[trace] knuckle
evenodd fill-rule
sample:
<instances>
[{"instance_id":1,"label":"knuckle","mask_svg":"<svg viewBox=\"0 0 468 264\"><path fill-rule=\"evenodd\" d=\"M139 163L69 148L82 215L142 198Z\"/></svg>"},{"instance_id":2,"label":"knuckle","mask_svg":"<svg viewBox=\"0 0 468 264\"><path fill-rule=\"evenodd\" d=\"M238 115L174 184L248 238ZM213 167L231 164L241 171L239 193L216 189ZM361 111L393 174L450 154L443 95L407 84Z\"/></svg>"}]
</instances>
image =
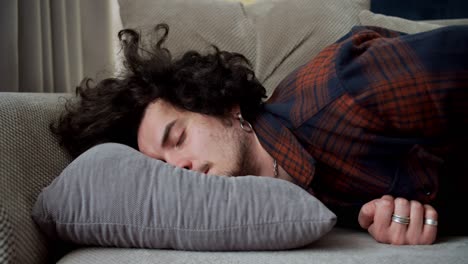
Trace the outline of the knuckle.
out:
<instances>
[{"instance_id":1,"label":"knuckle","mask_svg":"<svg viewBox=\"0 0 468 264\"><path fill-rule=\"evenodd\" d=\"M420 244L425 245L430 245L434 243L435 241L435 237L430 237L432 238L426 238L422 240L421 240Z\"/></svg>"},{"instance_id":2,"label":"knuckle","mask_svg":"<svg viewBox=\"0 0 468 264\"><path fill-rule=\"evenodd\" d=\"M424 209L423 205L418 201L413 200L409 203L411 204L411 208L414 210L418 210L423 211Z\"/></svg>"},{"instance_id":3,"label":"knuckle","mask_svg":"<svg viewBox=\"0 0 468 264\"><path fill-rule=\"evenodd\" d=\"M386 194L388 195L384 195L380 198L382 199L390 201L393 201L394 199L394 197L390 195Z\"/></svg>"},{"instance_id":4,"label":"knuckle","mask_svg":"<svg viewBox=\"0 0 468 264\"><path fill-rule=\"evenodd\" d=\"M405 244L405 240L403 238L399 237L396 237L391 239L391 244L394 245L403 245Z\"/></svg>"},{"instance_id":5,"label":"knuckle","mask_svg":"<svg viewBox=\"0 0 468 264\"><path fill-rule=\"evenodd\" d=\"M437 234L437 230L430 230L429 232L423 233L420 240L420 244L426 245L430 245L434 243L436 240Z\"/></svg>"},{"instance_id":6,"label":"knuckle","mask_svg":"<svg viewBox=\"0 0 468 264\"><path fill-rule=\"evenodd\" d=\"M409 245L416 245L421 244L419 240L420 239L414 238L408 238L407 240Z\"/></svg>"},{"instance_id":7,"label":"knuckle","mask_svg":"<svg viewBox=\"0 0 468 264\"><path fill-rule=\"evenodd\" d=\"M379 201L379 206L385 209L390 208L391 208L393 204L391 203L393 202L383 199Z\"/></svg>"},{"instance_id":8,"label":"knuckle","mask_svg":"<svg viewBox=\"0 0 468 264\"><path fill-rule=\"evenodd\" d=\"M407 244L412 245L418 245L422 244L423 237L421 233L413 232L407 234L406 239Z\"/></svg>"},{"instance_id":9,"label":"knuckle","mask_svg":"<svg viewBox=\"0 0 468 264\"><path fill-rule=\"evenodd\" d=\"M378 233L374 235L374 238L377 242L382 243L387 243L387 237L384 235L380 233Z\"/></svg>"},{"instance_id":10,"label":"knuckle","mask_svg":"<svg viewBox=\"0 0 468 264\"><path fill-rule=\"evenodd\" d=\"M371 216L373 211L370 205L369 204L365 204L361 209L360 212L366 216Z\"/></svg>"},{"instance_id":11,"label":"knuckle","mask_svg":"<svg viewBox=\"0 0 468 264\"><path fill-rule=\"evenodd\" d=\"M396 198L395 201L395 205L397 206L406 207L404 206L409 206L409 201L407 199L401 198Z\"/></svg>"},{"instance_id":12,"label":"knuckle","mask_svg":"<svg viewBox=\"0 0 468 264\"><path fill-rule=\"evenodd\" d=\"M388 242L384 239L380 237L377 238L374 239L379 243L386 244L388 244Z\"/></svg>"},{"instance_id":13,"label":"knuckle","mask_svg":"<svg viewBox=\"0 0 468 264\"><path fill-rule=\"evenodd\" d=\"M376 228L375 225L372 229L368 229L369 234L378 242L381 243L387 243L388 241L388 236L385 231L380 228Z\"/></svg>"},{"instance_id":14,"label":"knuckle","mask_svg":"<svg viewBox=\"0 0 468 264\"><path fill-rule=\"evenodd\" d=\"M406 241L406 239L405 235L395 234L390 237L390 244L395 245L404 245Z\"/></svg>"},{"instance_id":15,"label":"knuckle","mask_svg":"<svg viewBox=\"0 0 468 264\"><path fill-rule=\"evenodd\" d=\"M430 205L426 205L424 206L426 214L426 215L430 215L429 216L437 219L438 218L438 214L436 210L431 206Z\"/></svg>"}]
</instances>

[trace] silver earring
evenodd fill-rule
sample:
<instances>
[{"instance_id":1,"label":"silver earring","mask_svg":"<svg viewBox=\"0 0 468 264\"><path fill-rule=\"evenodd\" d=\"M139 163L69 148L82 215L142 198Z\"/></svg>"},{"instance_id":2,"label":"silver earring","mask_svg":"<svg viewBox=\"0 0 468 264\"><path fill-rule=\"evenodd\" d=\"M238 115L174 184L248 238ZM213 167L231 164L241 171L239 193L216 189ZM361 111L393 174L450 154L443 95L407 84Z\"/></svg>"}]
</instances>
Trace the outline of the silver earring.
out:
<instances>
[{"instance_id":1,"label":"silver earring","mask_svg":"<svg viewBox=\"0 0 468 264\"><path fill-rule=\"evenodd\" d=\"M248 121L244 120L241 114L241 113L236 114L238 115L238 120L239 118L241 128L245 131L250 133L251 132L253 131L253 127L252 126Z\"/></svg>"}]
</instances>

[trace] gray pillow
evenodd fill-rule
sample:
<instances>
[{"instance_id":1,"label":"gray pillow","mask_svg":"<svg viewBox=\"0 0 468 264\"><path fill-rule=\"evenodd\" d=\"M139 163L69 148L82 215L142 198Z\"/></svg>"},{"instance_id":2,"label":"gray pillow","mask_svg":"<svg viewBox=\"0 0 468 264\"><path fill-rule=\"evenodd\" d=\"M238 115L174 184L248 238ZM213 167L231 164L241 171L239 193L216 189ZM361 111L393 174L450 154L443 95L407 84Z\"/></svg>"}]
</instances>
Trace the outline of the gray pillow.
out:
<instances>
[{"instance_id":1,"label":"gray pillow","mask_svg":"<svg viewBox=\"0 0 468 264\"><path fill-rule=\"evenodd\" d=\"M210 176L175 167L148 157L133 149L123 145L114 143L106 143L91 148L76 159L47 187L42 190L33 209L33 218L40 228L52 238L63 240L78 244L117 247L150 248L168 248L184 250L275 250L295 248L307 245L320 238L332 229L336 221L336 216L318 200L299 187L289 182L272 178L250 176L240 177Z\"/></svg>"}]
</instances>

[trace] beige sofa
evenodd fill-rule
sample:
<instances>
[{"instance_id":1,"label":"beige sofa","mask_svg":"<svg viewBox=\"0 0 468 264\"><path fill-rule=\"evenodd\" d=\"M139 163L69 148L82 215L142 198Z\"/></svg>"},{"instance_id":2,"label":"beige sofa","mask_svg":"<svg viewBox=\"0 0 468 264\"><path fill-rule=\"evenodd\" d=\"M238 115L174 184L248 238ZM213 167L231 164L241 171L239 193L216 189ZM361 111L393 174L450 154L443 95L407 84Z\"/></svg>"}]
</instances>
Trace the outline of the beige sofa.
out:
<instances>
[{"instance_id":1,"label":"beige sofa","mask_svg":"<svg viewBox=\"0 0 468 264\"><path fill-rule=\"evenodd\" d=\"M40 264L45 263L218 263L389 263L468 263L468 237L441 237L434 246L391 246L377 243L365 232L335 228L320 240L304 248L286 251L240 252L196 252L169 250L73 247L63 243L48 241L35 225L30 216L32 207L41 189L48 185L72 160L58 144L48 129L48 124L59 114L63 107L63 94L15 93L0 93L0 263ZM332 31L326 37L315 39L303 39L298 42L278 46L273 32L268 32L269 23L276 21L267 15L277 15L273 5L243 10L247 15L264 17L264 20L249 20L256 29L265 28L263 32L254 31L252 36L245 30L233 34L245 33L247 43L220 40L217 44L226 49L232 48L244 53L253 61L255 71L270 93L274 87L291 69L299 65L316 51L311 51L306 56L301 50L307 50L306 44L313 45L316 50L331 42L352 26L360 24L396 27L403 31L407 26L411 30L428 30L437 25L454 23L459 24L468 21L437 21L432 23L420 23L396 18L376 16L366 11L368 0L356 0L361 8L350 10L333 25L334 18L320 17L323 25L315 25L310 32L299 29L291 30L291 37L302 34ZM340 0L334 0L321 7L309 9L318 12L324 8L335 10ZM122 18L124 25L136 25L129 14L124 14ZM204 41L189 43L196 48L212 35L204 35ZM175 35L172 43L177 42L177 32ZM279 50L272 56L271 52L275 49ZM121 5L131 1L121 1ZM160 1L170 5L170 1ZM250 46L249 41L253 41L254 45ZM184 47L175 45L175 49ZM172 17L166 13L168 20ZM342 10L349 7L341 6ZM265 52L265 47L271 50Z\"/></svg>"},{"instance_id":2,"label":"beige sofa","mask_svg":"<svg viewBox=\"0 0 468 264\"><path fill-rule=\"evenodd\" d=\"M439 239L434 246L391 246L377 243L365 232L335 228L320 240L302 249L284 251L242 252L197 252L149 249L91 248L84 247L70 248L62 243L49 242L37 228L30 216L32 206L41 189L49 184L71 160L58 145L48 129L48 123L55 118L62 108L62 94L6 93L0 93L0 249L0 263L23 263L27 264L52 263L56 260L60 263L103 263L137 263L141 264L172 263L263 263L267 264L284 263L402 263L468 263L468 237L446 237Z\"/></svg>"}]
</instances>

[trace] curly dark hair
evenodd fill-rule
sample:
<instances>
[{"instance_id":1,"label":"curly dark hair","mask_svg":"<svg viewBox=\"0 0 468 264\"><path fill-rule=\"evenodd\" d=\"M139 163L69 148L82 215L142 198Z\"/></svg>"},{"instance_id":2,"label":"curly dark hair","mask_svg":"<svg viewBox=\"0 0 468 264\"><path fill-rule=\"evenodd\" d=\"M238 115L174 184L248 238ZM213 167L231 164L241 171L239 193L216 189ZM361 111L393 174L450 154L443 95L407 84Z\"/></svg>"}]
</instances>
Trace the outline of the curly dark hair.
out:
<instances>
[{"instance_id":1,"label":"curly dark hair","mask_svg":"<svg viewBox=\"0 0 468 264\"><path fill-rule=\"evenodd\" d=\"M248 60L241 54L219 50L216 46L212 46L215 51L204 55L194 51L188 51L178 59L173 59L168 49L162 47L169 33L169 25L159 24L153 29L155 34L163 33L149 49L143 48L140 42L140 34L132 29L123 29L118 34L124 56L125 70L121 77L104 79L94 86L90 86L90 79L84 79L76 89L75 97L67 99L64 112L50 127L51 131L58 136L59 142L74 158L96 144L111 142L121 143L137 149L137 132L147 106L157 99L162 99L181 109L222 118L227 116L234 106L239 106L243 115L246 120L253 121L261 108L267 91L256 78Z\"/></svg>"}]
</instances>

